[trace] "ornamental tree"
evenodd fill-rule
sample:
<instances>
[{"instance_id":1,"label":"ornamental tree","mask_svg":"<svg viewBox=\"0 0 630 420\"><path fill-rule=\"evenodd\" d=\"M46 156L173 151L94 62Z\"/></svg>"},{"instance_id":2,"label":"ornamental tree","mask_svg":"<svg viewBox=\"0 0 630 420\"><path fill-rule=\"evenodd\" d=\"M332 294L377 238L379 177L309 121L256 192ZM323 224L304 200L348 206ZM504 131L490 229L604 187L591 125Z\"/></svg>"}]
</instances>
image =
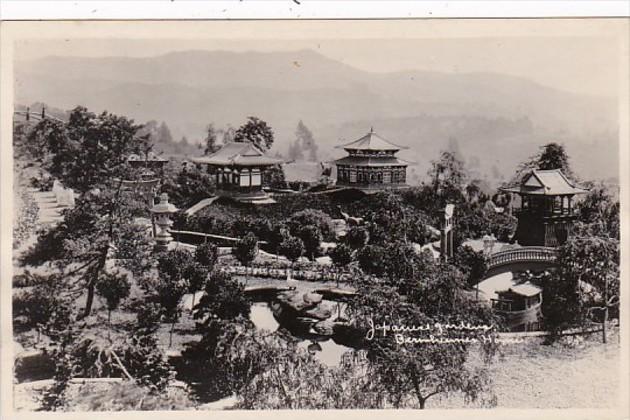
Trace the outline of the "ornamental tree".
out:
<instances>
[{"instance_id":1,"label":"ornamental tree","mask_svg":"<svg viewBox=\"0 0 630 420\"><path fill-rule=\"evenodd\" d=\"M603 322L603 340L606 341L606 322L610 311L618 315L619 305L620 272L619 263L619 243L616 239L596 238L570 238L563 246L558 249L557 268L544 278L543 289L544 293L542 307L546 328L553 333L558 333L564 329L574 326L584 325L589 319L589 315L594 311L599 311Z\"/></svg>"},{"instance_id":2,"label":"ornamental tree","mask_svg":"<svg viewBox=\"0 0 630 420\"><path fill-rule=\"evenodd\" d=\"M135 276L139 276L148 269L152 263L152 244L143 227L134 224L134 218L141 204L134 200L134 196L123 192L121 183L115 190L88 191L81 195L77 200L74 208L65 211L63 221L40 235L37 242L21 259L22 264L36 266L49 263L54 272L62 278L65 286L63 292L75 299L85 293L86 299L83 316L88 316L91 312L97 283L105 272L108 264L113 272L118 267L127 269Z\"/></svg>"},{"instance_id":3,"label":"ornamental tree","mask_svg":"<svg viewBox=\"0 0 630 420\"><path fill-rule=\"evenodd\" d=\"M212 271L218 260L218 249L216 245L210 242L208 242L198 246L195 250L195 259L198 263Z\"/></svg>"},{"instance_id":4,"label":"ornamental tree","mask_svg":"<svg viewBox=\"0 0 630 420\"><path fill-rule=\"evenodd\" d=\"M214 153L220 148L217 144L217 132L215 129L213 124L209 124L206 128L206 135L203 141L204 155L208 155Z\"/></svg>"},{"instance_id":5,"label":"ornamental tree","mask_svg":"<svg viewBox=\"0 0 630 420\"><path fill-rule=\"evenodd\" d=\"M273 144L274 140L274 135L273 131L266 122L254 116L250 116L245 124L238 128L234 134L234 142L244 142L248 141L254 144L255 146L264 151L269 150Z\"/></svg>"},{"instance_id":6,"label":"ornamental tree","mask_svg":"<svg viewBox=\"0 0 630 420\"><path fill-rule=\"evenodd\" d=\"M98 294L105 299L106 305L108 312L108 323L111 323L111 312L119 307L120 302L129 296L130 288L130 282L126 274L115 272L105 272L98 281L96 287Z\"/></svg>"},{"instance_id":7,"label":"ornamental tree","mask_svg":"<svg viewBox=\"0 0 630 420\"><path fill-rule=\"evenodd\" d=\"M169 348L172 344L172 337L174 326L178 319L181 313L181 305L183 297L189 289L187 275L192 259L192 255L187 251L176 249L162 254L158 257L157 272L157 276L151 279L150 287L153 298L160 306L165 320L171 324L169 336Z\"/></svg>"},{"instance_id":8,"label":"ornamental tree","mask_svg":"<svg viewBox=\"0 0 630 420\"><path fill-rule=\"evenodd\" d=\"M251 265L258 253L258 238L251 232L250 232L237 242L237 243L233 250L234 257L243 265L247 268Z\"/></svg>"},{"instance_id":9,"label":"ornamental tree","mask_svg":"<svg viewBox=\"0 0 630 420\"><path fill-rule=\"evenodd\" d=\"M431 167L427 175L431 181L434 192L441 199L437 204L439 209L444 207L448 201L452 203L463 201L465 192L464 191L467 175L464 167L464 163L455 156L452 152L442 151L439 159L431 162Z\"/></svg>"},{"instance_id":10,"label":"ornamental tree","mask_svg":"<svg viewBox=\"0 0 630 420\"><path fill-rule=\"evenodd\" d=\"M255 366L243 365L244 370L239 371L239 375L234 375L235 363L231 363L231 358L227 357L227 353L246 355L254 353L252 357L259 357L255 349L245 346L235 342L240 333L250 332L253 328L249 319L250 308L251 304L243 292L244 286L234 279L230 274L219 271L213 271L205 285L204 293L194 311L194 318L197 322L196 330L201 337L200 341L187 343L183 353L183 364L180 369L197 385L193 385L199 393L219 398L229 395L237 390L242 385L243 381L248 381L255 372Z\"/></svg>"},{"instance_id":11,"label":"ornamental tree","mask_svg":"<svg viewBox=\"0 0 630 420\"><path fill-rule=\"evenodd\" d=\"M323 239L322 233L318 227L314 225L307 225L302 227L296 232L296 236L301 239L304 245L306 255L309 255L311 260L314 261L316 256L321 254L321 243Z\"/></svg>"},{"instance_id":12,"label":"ornamental tree","mask_svg":"<svg viewBox=\"0 0 630 420\"><path fill-rule=\"evenodd\" d=\"M35 328L37 332L37 341L39 343L42 331L50 336L55 336L57 332L62 330L73 319L72 306L72 300L64 293L62 293L62 285L61 278L56 275L41 276L37 275L32 275L34 286L28 290L19 290L14 294L12 307L14 323L21 318L23 323L22 326L28 328Z\"/></svg>"},{"instance_id":13,"label":"ornamental tree","mask_svg":"<svg viewBox=\"0 0 630 420\"><path fill-rule=\"evenodd\" d=\"M323 211L315 209L306 209L293 213L287 222L289 228L292 235L299 236L299 231L306 226L311 225L316 226L320 231L324 240L330 240L334 238L335 234L331 217Z\"/></svg>"},{"instance_id":14,"label":"ornamental tree","mask_svg":"<svg viewBox=\"0 0 630 420\"><path fill-rule=\"evenodd\" d=\"M453 266L417 266L413 271L413 277L406 279L406 283L415 285L405 295L401 294L399 288L382 282L359 282L358 297L349 304L348 313L365 333L365 344L369 363L364 370L372 391L382 398L376 402L380 408L385 405L397 408L425 408L431 397L439 394L455 392L463 394L467 401L480 401L491 406L494 402L493 395L487 395L490 390L490 381L485 369L470 367L466 362L470 352L475 348L470 344L479 341L486 361L494 351L490 333L483 334L480 329L441 329L436 326L467 324L492 328L497 324L490 309L470 301L464 291L465 285L463 276ZM371 328L384 323L393 326L427 326L426 330L399 333L391 332L387 333ZM406 339L429 340L428 342L410 342ZM431 336L444 342L431 342Z\"/></svg>"},{"instance_id":15,"label":"ornamental tree","mask_svg":"<svg viewBox=\"0 0 630 420\"><path fill-rule=\"evenodd\" d=\"M353 249L356 250L360 249L368 244L369 238L369 234L368 230L364 227L360 226L356 226L349 229L343 239L343 242Z\"/></svg>"},{"instance_id":16,"label":"ornamental tree","mask_svg":"<svg viewBox=\"0 0 630 420\"><path fill-rule=\"evenodd\" d=\"M52 158L44 164L44 168L54 177L60 180L63 185L81 193L97 188L109 187L117 179L130 179L132 170L127 164L127 157L132 153L140 153L147 148L148 137L141 138L136 135L141 127L125 117L103 112L97 115L82 107L77 107L70 114L67 122L61 127L49 128L50 123L43 121L35 127L34 135L44 136L47 151Z\"/></svg>"},{"instance_id":17,"label":"ornamental tree","mask_svg":"<svg viewBox=\"0 0 630 420\"><path fill-rule=\"evenodd\" d=\"M487 261L482 251L475 251L468 245L458 247L455 251L453 260L453 264L458 267L460 271L465 275L467 286L472 286L479 283L483 278L487 270Z\"/></svg>"},{"instance_id":18,"label":"ornamental tree","mask_svg":"<svg viewBox=\"0 0 630 420\"><path fill-rule=\"evenodd\" d=\"M347 245L342 243L338 245L330 251L330 256L335 267L340 271L349 265L353 260L353 250ZM337 287L339 284L339 279L340 275L338 272L337 276Z\"/></svg>"},{"instance_id":19,"label":"ornamental tree","mask_svg":"<svg viewBox=\"0 0 630 420\"><path fill-rule=\"evenodd\" d=\"M619 200L614 199L610 189L603 184L599 184L592 187L582 200L578 202L576 207L579 223L577 227L578 232L582 231L583 236L601 236L619 239L620 235L620 205Z\"/></svg>"},{"instance_id":20,"label":"ornamental tree","mask_svg":"<svg viewBox=\"0 0 630 420\"><path fill-rule=\"evenodd\" d=\"M358 252L358 260L360 268L367 274L378 276L384 275L385 269L385 248L378 245L367 245Z\"/></svg>"},{"instance_id":21,"label":"ornamental tree","mask_svg":"<svg viewBox=\"0 0 630 420\"><path fill-rule=\"evenodd\" d=\"M563 145L553 142L540 147L538 152L527 160L519 165L514 175L507 184L507 186L513 186L519 184L525 175L533 169L549 170L552 169L560 169L564 175L573 180L577 180L576 176L570 166L569 157Z\"/></svg>"},{"instance_id":22,"label":"ornamental tree","mask_svg":"<svg viewBox=\"0 0 630 420\"><path fill-rule=\"evenodd\" d=\"M140 173L126 164L129 153L139 153L147 147L147 140L136 135L140 127L130 119L105 112L97 115L82 107L77 107L70 114L67 122L50 127L46 119L35 127L34 135L43 136L48 157L42 166L65 186L73 189L80 194L73 209L64 210L64 221L39 236L38 241L22 258L22 263L32 265L51 263L57 273L61 274L67 287L66 292L75 298L84 291L87 295L83 316L90 315L96 286L109 260L115 266L129 267L134 274L141 272L145 269L149 259L150 249L149 239L141 227L134 224L134 218L143 211L144 205L133 192L124 189L123 180L136 180Z\"/></svg>"},{"instance_id":23,"label":"ornamental tree","mask_svg":"<svg viewBox=\"0 0 630 420\"><path fill-rule=\"evenodd\" d=\"M304 244L301 239L293 236L287 236L281 244L280 243L279 250L280 254L286 257L293 264L304 254L305 250Z\"/></svg>"}]
</instances>

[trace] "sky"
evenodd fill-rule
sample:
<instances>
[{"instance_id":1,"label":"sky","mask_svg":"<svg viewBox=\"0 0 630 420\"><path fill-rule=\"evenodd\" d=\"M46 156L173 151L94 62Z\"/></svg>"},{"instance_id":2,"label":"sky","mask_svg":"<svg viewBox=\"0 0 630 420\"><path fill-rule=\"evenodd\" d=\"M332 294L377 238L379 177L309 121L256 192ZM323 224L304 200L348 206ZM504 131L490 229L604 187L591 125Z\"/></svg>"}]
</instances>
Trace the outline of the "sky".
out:
<instances>
[{"instance_id":1,"label":"sky","mask_svg":"<svg viewBox=\"0 0 630 420\"><path fill-rule=\"evenodd\" d=\"M50 55L99 57L108 56L145 57L159 55L174 51L197 50L257 51L261 52L309 49L362 70L374 72L390 72L412 70L467 73L472 72L491 72L523 77L544 85L575 93L612 97L617 95L619 76L618 72L619 46L615 39L602 36L534 36L460 38L348 39L299 39L289 40L267 39L248 40L228 39L67 39L23 40L17 41L14 49L16 60L27 60Z\"/></svg>"}]
</instances>

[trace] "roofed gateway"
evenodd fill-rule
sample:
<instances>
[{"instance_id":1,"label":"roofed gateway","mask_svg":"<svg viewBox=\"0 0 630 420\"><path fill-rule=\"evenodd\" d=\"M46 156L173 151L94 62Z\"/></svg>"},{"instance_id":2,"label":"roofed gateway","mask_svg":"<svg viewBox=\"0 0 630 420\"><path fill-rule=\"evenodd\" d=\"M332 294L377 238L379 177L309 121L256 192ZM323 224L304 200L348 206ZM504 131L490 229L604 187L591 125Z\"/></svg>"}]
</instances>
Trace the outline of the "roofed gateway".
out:
<instances>
[{"instance_id":1,"label":"roofed gateway","mask_svg":"<svg viewBox=\"0 0 630 420\"><path fill-rule=\"evenodd\" d=\"M357 140L339 147L343 147L348 152L348 156L335 161L337 168L337 185L357 188L364 190L376 190L406 187L406 173L407 163L395 156L398 151L406 148L392 143L378 135L371 129L369 133Z\"/></svg>"},{"instance_id":2,"label":"roofed gateway","mask_svg":"<svg viewBox=\"0 0 630 420\"><path fill-rule=\"evenodd\" d=\"M207 166L208 173L214 176L218 193L230 196L240 201L249 202L258 204L262 203L273 202L269 196L263 191L263 173L272 166L282 163L282 160L270 157L250 142L229 142L216 152L210 155L191 159L194 163Z\"/></svg>"}]
</instances>

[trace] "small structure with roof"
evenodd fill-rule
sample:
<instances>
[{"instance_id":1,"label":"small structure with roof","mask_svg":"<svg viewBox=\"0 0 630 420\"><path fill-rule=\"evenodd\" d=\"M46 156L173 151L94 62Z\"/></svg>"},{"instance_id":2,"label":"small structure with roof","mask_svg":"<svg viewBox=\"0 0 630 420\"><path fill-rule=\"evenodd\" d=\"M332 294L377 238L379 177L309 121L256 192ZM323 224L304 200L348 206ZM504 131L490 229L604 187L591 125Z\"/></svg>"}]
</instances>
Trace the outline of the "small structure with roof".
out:
<instances>
[{"instance_id":1,"label":"small structure with roof","mask_svg":"<svg viewBox=\"0 0 630 420\"><path fill-rule=\"evenodd\" d=\"M570 233L575 216L572 201L574 196L578 194L585 194L587 190L578 186L564 175L560 169L552 170L532 170L524 176L520 184L516 187L501 189L504 191L518 194L521 199L521 208L517 210L518 224L515 238L521 246L546 246L553 247L561 245L566 241Z\"/></svg>"},{"instance_id":2,"label":"small structure with roof","mask_svg":"<svg viewBox=\"0 0 630 420\"><path fill-rule=\"evenodd\" d=\"M406 180L406 171L408 164L396 156L396 152L406 148L392 143L379 136L372 129L366 135L357 140L338 147L347 151L349 155L335 161L337 172L337 185L369 191L407 187Z\"/></svg>"},{"instance_id":3,"label":"small structure with roof","mask_svg":"<svg viewBox=\"0 0 630 420\"><path fill-rule=\"evenodd\" d=\"M142 169L144 175L163 175L164 166L168 163L169 160L156 154L156 153L150 151L144 155L140 154L132 154L127 157L127 161L131 167L138 169Z\"/></svg>"},{"instance_id":4,"label":"small structure with roof","mask_svg":"<svg viewBox=\"0 0 630 420\"><path fill-rule=\"evenodd\" d=\"M535 285L529 282L514 285L506 290L496 292L498 299L492 299L492 306L495 311L505 319L508 329L513 332L526 331L534 331L540 328L542 296L542 289Z\"/></svg>"},{"instance_id":5,"label":"small structure with roof","mask_svg":"<svg viewBox=\"0 0 630 420\"><path fill-rule=\"evenodd\" d=\"M258 204L274 202L263 189L263 174L272 167L281 164L282 160L268 156L251 142L229 142L214 153L207 156L192 158L193 162L198 165L205 165L209 174L214 176L218 194L231 197L240 201Z\"/></svg>"}]
</instances>

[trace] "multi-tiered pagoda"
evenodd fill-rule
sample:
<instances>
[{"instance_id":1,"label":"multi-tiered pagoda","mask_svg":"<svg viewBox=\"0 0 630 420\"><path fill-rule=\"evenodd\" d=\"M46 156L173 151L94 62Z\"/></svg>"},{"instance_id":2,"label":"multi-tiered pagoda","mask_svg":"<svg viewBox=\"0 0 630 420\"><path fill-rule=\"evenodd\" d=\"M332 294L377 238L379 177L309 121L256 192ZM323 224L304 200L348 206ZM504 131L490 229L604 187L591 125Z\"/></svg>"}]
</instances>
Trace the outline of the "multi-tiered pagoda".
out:
<instances>
[{"instance_id":1,"label":"multi-tiered pagoda","mask_svg":"<svg viewBox=\"0 0 630 420\"><path fill-rule=\"evenodd\" d=\"M396 157L396 153L405 148L392 143L371 131L357 140L339 147L348 152L348 156L335 161L337 169L337 185L365 190L379 190L406 187L406 173L407 163Z\"/></svg>"},{"instance_id":2,"label":"multi-tiered pagoda","mask_svg":"<svg viewBox=\"0 0 630 420\"><path fill-rule=\"evenodd\" d=\"M570 180L558 169L552 170L533 170L523 177L520 185L514 188L505 188L504 191L518 194L521 198L521 208L517 210L518 224L516 234L516 239L521 246L548 246L553 247L561 245L566 241L571 232L572 225L576 217L573 206L573 197L578 194L583 194L588 191L580 187Z\"/></svg>"}]
</instances>

